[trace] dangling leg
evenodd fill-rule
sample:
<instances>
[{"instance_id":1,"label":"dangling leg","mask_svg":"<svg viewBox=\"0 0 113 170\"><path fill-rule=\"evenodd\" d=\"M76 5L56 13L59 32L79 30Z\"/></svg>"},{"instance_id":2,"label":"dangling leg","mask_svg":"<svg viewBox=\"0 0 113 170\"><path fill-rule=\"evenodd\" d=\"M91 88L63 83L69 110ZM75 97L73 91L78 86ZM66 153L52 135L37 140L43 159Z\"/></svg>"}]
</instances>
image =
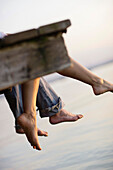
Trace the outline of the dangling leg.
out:
<instances>
[{"instance_id":1,"label":"dangling leg","mask_svg":"<svg viewBox=\"0 0 113 170\"><path fill-rule=\"evenodd\" d=\"M31 80L23 84L22 85L22 91L23 105L24 113L16 119L19 124L23 129L26 135L28 140L31 144L34 147L39 150L41 150L41 148L38 140L37 131L36 113L36 109L35 111L36 105L36 99L38 88L39 82L39 78L38 78L34 80Z\"/></svg>"},{"instance_id":2,"label":"dangling leg","mask_svg":"<svg viewBox=\"0 0 113 170\"><path fill-rule=\"evenodd\" d=\"M84 67L80 64L71 58L71 61L72 63L70 67L60 71L58 73L62 75L76 79L92 86L94 94L97 95L99 95L109 91L112 92L113 92L113 84L112 84L101 78L97 76L89 70L88 69Z\"/></svg>"},{"instance_id":3,"label":"dangling leg","mask_svg":"<svg viewBox=\"0 0 113 170\"><path fill-rule=\"evenodd\" d=\"M17 124L17 119L23 112L23 107L22 98L21 85L17 85L13 87L12 86L12 90L5 90L4 94L6 99L13 114L15 119L15 127L16 133L20 134L24 134L24 130ZM37 129L37 134L40 136L48 136L48 133L44 131L39 129L38 127Z\"/></svg>"},{"instance_id":4,"label":"dangling leg","mask_svg":"<svg viewBox=\"0 0 113 170\"><path fill-rule=\"evenodd\" d=\"M49 122L52 124L57 124L63 122L73 122L78 120L82 118L84 116L80 114L73 114L68 111L64 109L63 108L64 104L62 100L55 92L49 84L42 78L40 80L38 95L37 98L37 105L39 109L40 115L42 118L45 117L49 117Z\"/></svg>"}]
</instances>

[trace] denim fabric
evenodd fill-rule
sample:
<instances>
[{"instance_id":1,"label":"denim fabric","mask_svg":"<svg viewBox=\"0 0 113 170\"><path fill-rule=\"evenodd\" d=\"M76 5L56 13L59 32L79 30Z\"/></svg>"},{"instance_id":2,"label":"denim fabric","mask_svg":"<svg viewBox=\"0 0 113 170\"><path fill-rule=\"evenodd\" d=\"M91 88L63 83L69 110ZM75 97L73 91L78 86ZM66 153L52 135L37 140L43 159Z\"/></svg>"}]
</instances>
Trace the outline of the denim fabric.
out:
<instances>
[{"instance_id":1,"label":"denim fabric","mask_svg":"<svg viewBox=\"0 0 113 170\"><path fill-rule=\"evenodd\" d=\"M38 107L40 115L40 117L49 117L56 114L57 113L61 110L64 105L63 101L61 99L55 92L50 85L46 82L44 78L41 78L40 80L39 89L37 97L36 106Z\"/></svg>"},{"instance_id":2,"label":"denim fabric","mask_svg":"<svg viewBox=\"0 0 113 170\"><path fill-rule=\"evenodd\" d=\"M13 87L12 86L12 91L8 90L4 91L4 94L9 105L12 112L13 112L15 119L19 117L23 112L22 98L21 91L21 86L17 85Z\"/></svg>"},{"instance_id":3,"label":"denim fabric","mask_svg":"<svg viewBox=\"0 0 113 170\"><path fill-rule=\"evenodd\" d=\"M61 110L64 105L64 104L60 97L57 96L57 95L48 83L42 78L40 80L39 89L37 97L36 106L37 106L41 117L49 117L56 114L57 113ZM22 96L21 89L21 85L17 85L13 87L12 86L12 91L8 90L5 90L4 94L13 113L15 118L15 121L23 112Z\"/></svg>"},{"instance_id":4,"label":"denim fabric","mask_svg":"<svg viewBox=\"0 0 113 170\"><path fill-rule=\"evenodd\" d=\"M15 123L17 126L16 120L23 112L22 96L21 91L21 85L17 85L13 87L12 86L12 90L8 90L8 89L4 91L4 94L8 103L13 114L15 118Z\"/></svg>"}]
</instances>

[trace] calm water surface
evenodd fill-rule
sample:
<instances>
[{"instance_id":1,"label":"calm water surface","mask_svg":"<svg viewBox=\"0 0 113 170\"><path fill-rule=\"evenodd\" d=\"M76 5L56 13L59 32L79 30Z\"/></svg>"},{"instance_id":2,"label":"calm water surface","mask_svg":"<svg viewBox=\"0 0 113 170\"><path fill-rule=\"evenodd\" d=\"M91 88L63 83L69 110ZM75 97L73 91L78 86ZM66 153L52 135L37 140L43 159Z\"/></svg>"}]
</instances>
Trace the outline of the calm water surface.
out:
<instances>
[{"instance_id":1,"label":"calm water surface","mask_svg":"<svg viewBox=\"0 0 113 170\"><path fill-rule=\"evenodd\" d=\"M64 79L59 82L51 84L57 92L61 95L64 100L66 104L65 108L73 113L77 113L79 112L84 114L84 118L77 122L71 123L66 123L53 126L49 124L48 119L42 119L38 117L38 126L42 129L46 130L50 133L48 138L42 137L39 138L42 149L41 152L33 150L28 143L23 135L19 135L15 134L14 127L14 120L6 102L2 96L0 99L1 116L0 123L0 170L9 169L15 169L42 170L55 170L59 169L66 170L91 170L95 169L99 170L103 169L108 170L113 170L113 95L109 93L101 96L95 97L89 87L82 84L69 79ZM109 76L109 80L113 81L111 73L113 67L104 67L102 73L100 71L99 74L104 74L105 78ZM105 74L103 73L105 69Z\"/></svg>"}]
</instances>

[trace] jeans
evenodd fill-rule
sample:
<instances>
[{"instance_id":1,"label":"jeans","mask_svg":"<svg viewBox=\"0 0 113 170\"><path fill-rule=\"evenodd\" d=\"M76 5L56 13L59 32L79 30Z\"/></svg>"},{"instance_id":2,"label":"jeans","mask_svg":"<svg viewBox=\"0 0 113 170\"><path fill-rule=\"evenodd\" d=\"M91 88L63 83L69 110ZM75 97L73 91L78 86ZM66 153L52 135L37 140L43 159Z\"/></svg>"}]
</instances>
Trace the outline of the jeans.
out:
<instances>
[{"instance_id":1,"label":"jeans","mask_svg":"<svg viewBox=\"0 0 113 170\"><path fill-rule=\"evenodd\" d=\"M37 106L41 117L49 117L54 115L60 111L63 108L64 104L60 97L58 96L57 95L51 87L44 79L45 78L41 78L40 80L38 93L37 96L36 106ZM17 85L13 87L12 86L12 91L10 90L5 90L4 94L11 109L15 118L15 126L18 126L16 120L23 112L22 96L21 89L21 85Z\"/></svg>"}]
</instances>

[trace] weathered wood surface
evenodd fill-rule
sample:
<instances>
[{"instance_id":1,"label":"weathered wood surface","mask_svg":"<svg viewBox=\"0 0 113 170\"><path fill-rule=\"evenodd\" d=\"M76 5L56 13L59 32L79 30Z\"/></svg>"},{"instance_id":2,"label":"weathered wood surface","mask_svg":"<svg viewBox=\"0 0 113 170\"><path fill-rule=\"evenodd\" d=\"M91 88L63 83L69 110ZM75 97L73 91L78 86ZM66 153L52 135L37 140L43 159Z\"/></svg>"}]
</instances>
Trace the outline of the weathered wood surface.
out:
<instances>
[{"instance_id":1,"label":"weathered wood surface","mask_svg":"<svg viewBox=\"0 0 113 170\"><path fill-rule=\"evenodd\" d=\"M32 39L39 38L41 36L53 34L60 32L66 32L67 29L71 24L70 20L65 20L60 22L59 22L43 26L42 26L37 29L33 29L22 32L16 33L17 34L12 34L6 37L4 38L6 39L1 40L0 43L0 48L8 46L14 44L24 41L30 40Z\"/></svg>"},{"instance_id":2,"label":"weathered wood surface","mask_svg":"<svg viewBox=\"0 0 113 170\"><path fill-rule=\"evenodd\" d=\"M63 32L66 32L68 26L70 26L70 20L66 20L61 22L52 24L35 29L7 36L6 38L1 41L0 42L0 90L1 90L19 83L22 83L28 80L48 74L65 68L69 66L70 64L70 59L69 59L67 50L62 35Z\"/></svg>"}]
</instances>

